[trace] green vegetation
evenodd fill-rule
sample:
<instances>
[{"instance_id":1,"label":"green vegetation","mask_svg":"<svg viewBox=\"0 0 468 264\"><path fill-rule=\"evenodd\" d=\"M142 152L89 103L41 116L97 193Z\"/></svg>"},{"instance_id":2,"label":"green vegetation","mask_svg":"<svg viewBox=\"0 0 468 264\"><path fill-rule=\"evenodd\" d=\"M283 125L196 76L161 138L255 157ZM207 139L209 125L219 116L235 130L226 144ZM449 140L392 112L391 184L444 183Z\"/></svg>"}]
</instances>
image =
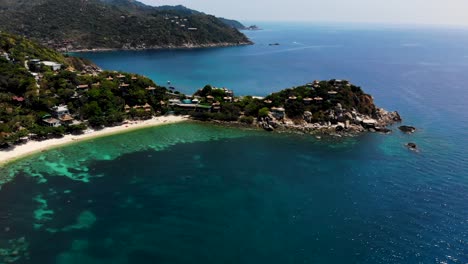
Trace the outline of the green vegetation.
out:
<instances>
[{"instance_id":1,"label":"green vegetation","mask_svg":"<svg viewBox=\"0 0 468 264\"><path fill-rule=\"evenodd\" d=\"M125 0L90 0L86 1L66 0L48 0L18 1L0 0L0 29L13 33L23 35L37 40L50 47L65 50L74 50L100 48L127 49L139 49L191 45L228 44L240 44L249 42L245 35L228 25L218 18L182 7L151 7L135 1Z\"/></svg>"},{"instance_id":2,"label":"green vegetation","mask_svg":"<svg viewBox=\"0 0 468 264\"><path fill-rule=\"evenodd\" d=\"M229 99L231 91L226 89L214 88L208 85L196 92L194 96L199 97L202 104L211 104L216 102L220 105L220 110L213 113L193 113L194 117L204 120L210 119L224 121L233 121L237 119L242 122L249 123L246 117L259 118L264 118L269 116L270 112L273 108L283 108L287 117L294 119L298 119L303 118L304 112L308 111L313 115L311 119L312 122L330 121L328 115L329 111L334 109L340 103L341 109L350 112L354 109L358 113L369 116L375 116L376 112L376 108L370 95L364 93L360 87L353 85L347 81L334 80L311 83L303 86L283 90L260 99L247 96Z\"/></svg>"},{"instance_id":3,"label":"green vegetation","mask_svg":"<svg viewBox=\"0 0 468 264\"><path fill-rule=\"evenodd\" d=\"M0 33L0 148L8 147L11 143L18 144L32 138L39 140L63 136L65 134L79 134L89 127L98 128L117 125L127 120L138 120L151 118L152 116L172 112L176 114L188 114L200 120L238 121L247 124L254 124L255 120L282 119L286 118L311 122L337 122L338 118L358 122L356 118L377 117L377 110L370 95L365 94L360 87L353 85L346 81L335 80L316 82L302 86L283 90L263 98L249 96L235 97L234 91L224 88L217 88L207 85L189 97L176 91L172 92L143 76L119 72L102 71L88 61L73 57L68 57L23 38L5 33Z\"/></svg>"},{"instance_id":4,"label":"green vegetation","mask_svg":"<svg viewBox=\"0 0 468 264\"><path fill-rule=\"evenodd\" d=\"M41 46L24 38L4 33L0 33L0 145L6 146L5 143L20 143L22 138L28 137L36 139L43 139L60 136L66 133L79 134L89 125L94 127L110 126L121 123L125 118L136 119L150 118L155 112L164 112L160 102L166 99L166 88L157 86L154 82L146 77L116 72L102 72L85 60L66 56ZM60 70L54 71L47 66L39 64L30 64L33 59L61 62L62 66ZM62 106L67 112L65 116L53 109L57 106ZM56 127L46 122L49 118L51 122L60 121L60 126Z\"/></svg>"}]
</instances>

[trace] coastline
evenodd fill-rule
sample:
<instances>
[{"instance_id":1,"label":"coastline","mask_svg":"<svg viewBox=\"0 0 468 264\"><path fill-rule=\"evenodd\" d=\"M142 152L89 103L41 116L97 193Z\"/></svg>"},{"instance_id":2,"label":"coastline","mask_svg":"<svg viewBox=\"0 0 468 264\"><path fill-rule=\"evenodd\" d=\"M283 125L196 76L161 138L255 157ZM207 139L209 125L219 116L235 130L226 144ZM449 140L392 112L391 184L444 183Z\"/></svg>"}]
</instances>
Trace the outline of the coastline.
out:
<instances>
[{"instance_id":1,"label":"coastline","mask_svg":"<svg viewBox=\"0 0 468 264\"><path fill-rule=\"evenodd\" d=\"M81 135L66 135L62 138L45 140L43 141L33 141L31 140L22 145L18 145L13 149L5 151L0 151L0 168L12 162L37 153L68 145L74 143L80 142L102 137L125 133L141 129L163 125L177 123L190 120L187 116L159 116L148 120L138 121L130 121L127 123L113 127L107 127L100 130L89 130Z\"/></svg>"},{"instance_id":2,"label":"coastline","mask_svg":"<svg viewBox=\"0 0 468 264\"><path fill-rule=\"evenodd\" d=\"M67 53L71 53L94 52L99 52L122 51L137 51L160 50L179 50L202 49L209 48L230 47L245 46L255 44L250 41L249 42L231 43L222 43L200 44L195 44L173 45L157 46L141 47L137 47L125 48L127 47L119 48L103 48L81 49L72 49L58 48L58 50Z\"/></svg>"}]
</instances>

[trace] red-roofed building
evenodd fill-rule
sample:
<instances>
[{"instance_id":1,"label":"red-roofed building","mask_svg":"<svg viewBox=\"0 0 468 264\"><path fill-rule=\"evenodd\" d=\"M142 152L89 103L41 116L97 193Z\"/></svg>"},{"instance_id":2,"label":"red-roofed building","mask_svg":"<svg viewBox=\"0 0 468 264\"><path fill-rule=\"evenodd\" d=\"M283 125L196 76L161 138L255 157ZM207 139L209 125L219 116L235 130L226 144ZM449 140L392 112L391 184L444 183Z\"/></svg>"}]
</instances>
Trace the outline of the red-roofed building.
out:
<instances>
[{"instance_id":1,"label":"red-roofed building","mask_svg":"<svg viewBox=\"0 0 468 264\"><path fill-rule=\"evenodd\" d=\"M24 100L24 97L20 97L14 96L12 98L13 101L20 102L24 102L25 98Z\"/></svg>"}]
</instances>

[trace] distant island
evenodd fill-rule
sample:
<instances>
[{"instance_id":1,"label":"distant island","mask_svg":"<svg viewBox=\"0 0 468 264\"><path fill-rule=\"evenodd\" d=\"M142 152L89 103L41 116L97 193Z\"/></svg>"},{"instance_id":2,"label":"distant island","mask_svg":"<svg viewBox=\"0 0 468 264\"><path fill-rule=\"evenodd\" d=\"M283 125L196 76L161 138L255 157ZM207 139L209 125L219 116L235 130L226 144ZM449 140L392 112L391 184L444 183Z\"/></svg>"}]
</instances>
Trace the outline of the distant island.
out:
<instances>
[{"instance_id":1,"label":"distant island","mask_svg":"<svg viewBox=\"0 0 468 264\"><path fill-rule=\"evenodd\" d=\"M85 1L69 0L0 0L0 30L28 37L35 40L44 45L62 52L98 50L136 50L170 48L189 48L245 45L253 44L245 35L238 30L246 27L238 21L220 18L181 6L162 6L158 7L150 6L134 0L89 0Z\"/></svg>"},{"instance_id":2,"label":"distant island","mask_svg":"<svg viewBox=\"0 0 468 264\"><path fill-rule=\"evenodd\" d=\"M253 31L257 30L261 30L261 28L260 28L256 25L252 25L247 27L241 28L244 30L249 30Z\"/></svg>"},{"instance_id":3,"label":"distant island","mask_svg":"<svg viewBox=\"0 0 468 264\"><path fill-rule=\"evenodd\" d=\"M351 135L365 131L390 132L385 126L402 120L397 112L389 112L376 107L371 96L363 92L361 88L345 80L314 81L305 85L283 90L265 97L245 96L235 96L234 91L224 88L218 88L208 85L189 96L156 84L151 80L141 75L111 71L103 71L91 62L83 59L67 56L22 37L0 32L0 149L10 149L31 140L40 141L53 138L60 138L67 134L76 135L97 131L105 127L125 127L130 122L150 120L156 116L173 115L186 115L196 120L263 128L269 131L273 130L342 135Z\"/></svg>"}]
</instances>

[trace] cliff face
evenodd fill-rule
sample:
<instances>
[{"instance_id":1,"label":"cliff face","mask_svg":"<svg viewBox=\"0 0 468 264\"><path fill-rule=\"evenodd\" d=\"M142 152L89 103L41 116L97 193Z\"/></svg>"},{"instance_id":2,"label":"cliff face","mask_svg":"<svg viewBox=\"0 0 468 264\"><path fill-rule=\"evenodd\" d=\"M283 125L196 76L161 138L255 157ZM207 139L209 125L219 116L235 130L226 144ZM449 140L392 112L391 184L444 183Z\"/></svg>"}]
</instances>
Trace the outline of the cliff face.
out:
<instances>
[{"instance_id":1,"label":"cliff face","mask_svg":"<svg viewBox=\"0 0 468 264\"><path fill-rule=\"evenodd\" d=\"M220 44L229 45L249 44L247 37L235 29L227 25L216 17L197 12L187 12L179 8L159 8L147 6L136 1L124 0L44 0L22 1L0 0L0 29L33 38L53 48L74 50L85 49L137 49L168 47L214 45Z\"/></svg>"}]
</instances>

